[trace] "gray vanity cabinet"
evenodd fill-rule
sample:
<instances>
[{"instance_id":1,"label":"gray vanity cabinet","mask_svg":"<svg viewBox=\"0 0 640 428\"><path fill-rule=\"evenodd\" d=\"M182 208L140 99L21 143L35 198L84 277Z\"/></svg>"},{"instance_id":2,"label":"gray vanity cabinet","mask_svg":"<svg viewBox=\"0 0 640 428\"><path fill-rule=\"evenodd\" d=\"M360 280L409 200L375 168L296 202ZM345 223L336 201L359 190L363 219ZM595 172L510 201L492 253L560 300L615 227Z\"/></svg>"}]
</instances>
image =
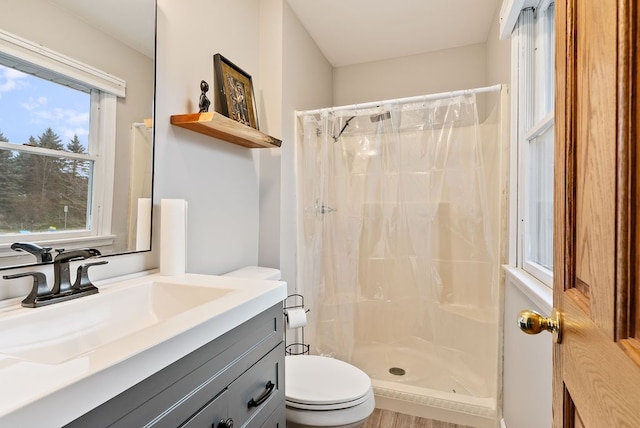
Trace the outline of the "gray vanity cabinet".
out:
<instances>
[{"instance_id":1,"label":"gray vanity cabinet","mask_svg":"<svg viewBox=\"0 0 640 428\"><path fill-rule=\"evenodd\" d=\"M285 428L284 397L284 348L282 324L282 305L278 304L189 354L67 425L69 427L170 427L209 428L250 427Z\"/></svg>"}]
</instances>

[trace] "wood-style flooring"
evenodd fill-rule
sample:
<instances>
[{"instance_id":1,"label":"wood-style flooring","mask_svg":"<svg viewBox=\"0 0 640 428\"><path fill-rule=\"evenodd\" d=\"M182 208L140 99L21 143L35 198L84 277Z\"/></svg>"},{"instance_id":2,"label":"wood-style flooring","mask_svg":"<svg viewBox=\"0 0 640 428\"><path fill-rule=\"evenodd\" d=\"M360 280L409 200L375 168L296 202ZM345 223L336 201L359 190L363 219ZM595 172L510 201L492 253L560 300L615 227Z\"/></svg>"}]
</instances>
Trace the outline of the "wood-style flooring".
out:
<instances>
[{"instance_id":1,"label":"wood-style flooring","mask_svg":"<svg viewBox=\"0 0 640 428\"><path fill-rule=\"evenodd\" d=\"M445 422L421 418L391 411L378 409L376 408L372 414L365 423L364 428L465 428L463 426Z\"/></svg>"}]
</instances>

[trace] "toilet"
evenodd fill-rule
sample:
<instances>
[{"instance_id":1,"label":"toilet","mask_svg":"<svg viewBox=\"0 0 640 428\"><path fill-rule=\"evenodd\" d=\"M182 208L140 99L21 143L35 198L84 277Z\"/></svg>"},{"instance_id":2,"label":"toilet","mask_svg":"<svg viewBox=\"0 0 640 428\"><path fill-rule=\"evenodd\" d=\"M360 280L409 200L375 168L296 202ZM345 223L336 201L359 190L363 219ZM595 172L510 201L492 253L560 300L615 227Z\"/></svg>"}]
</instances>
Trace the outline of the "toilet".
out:
<instances>
[{"instance_id":1,"label":"toilet","mask_svg":"<svg viewBox=\"0 0 640 428\"><path fill-rule=\"evenodd\" d=\"M286 355L285 360L285 395L287 428L307 428L320 427L353 428L361 427L374 409L375 401L370 378L360 369L343 361L327 357L314 355ZM226 276L272 280L281 280L281 273L277 269L249 266L226 274Z\"/></svg>"}]
</instances>

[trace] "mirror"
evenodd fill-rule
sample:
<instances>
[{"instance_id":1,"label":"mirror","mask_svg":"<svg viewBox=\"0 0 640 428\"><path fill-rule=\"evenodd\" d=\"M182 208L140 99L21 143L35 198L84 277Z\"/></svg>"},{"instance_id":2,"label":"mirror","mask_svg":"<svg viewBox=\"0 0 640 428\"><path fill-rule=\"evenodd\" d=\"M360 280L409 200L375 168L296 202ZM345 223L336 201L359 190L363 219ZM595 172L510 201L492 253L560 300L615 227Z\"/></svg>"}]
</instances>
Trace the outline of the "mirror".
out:
<instances>
[{"instance_id":1,"label":"mirror","mask_svg":"<svg viewBox=\"0 0 640 428\"><path fill-rule=\"evenodd\" d=\"M85 247L97 248L104 256L150 250L153 164L153 105L155 89L155 30L156 0L102 0L96 3L83 0L3 0L3 11L0 15L0 30L49 49L127 82L125 95L117 97L115 112L115 154L112 201L103 218L102 232L107 238L98 240L87 238L70 242L53 233L30 238L31 230L20 231L19 235L10 237L13 242L33 242L42 246L67 249ZM30 254L10 250L11 242L0 241L0 269L35 264L37 259ZM0 103L3 103L3 80L0 72ZM43 133L41 129L28 130L34 138ZM3 200L0 198L0 220L3 213ZM5 132L3 121L0 117L0 132ZM94 211L102 211L102 207L94 207Z\"/></svg>"}]
</instances>

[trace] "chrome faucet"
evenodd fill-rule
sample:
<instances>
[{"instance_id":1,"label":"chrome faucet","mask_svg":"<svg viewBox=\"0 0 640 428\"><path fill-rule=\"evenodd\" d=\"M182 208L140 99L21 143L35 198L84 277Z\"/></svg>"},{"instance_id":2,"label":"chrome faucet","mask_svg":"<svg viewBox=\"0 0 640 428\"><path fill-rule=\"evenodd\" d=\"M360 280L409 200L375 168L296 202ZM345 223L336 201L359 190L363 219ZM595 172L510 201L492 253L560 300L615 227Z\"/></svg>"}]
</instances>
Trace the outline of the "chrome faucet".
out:
<instances>
[{"instance_id":1,"label":"chrome faucet","mask_svg":"<svg viewBox=\"0 0 640 428\"><path fill-rule=\"evenodd\" d=\"M100 265L108 263L107 261L99 261L91 263L85 263L78 267L75 282L71 285L69 261L84 260L102 255L97 249L81 249L66 251L63 249L57 249L58 254L53 258L54 272L54 284L51 289L47 286L45 273L37 272L28 272L10 275L4 275L3 279L11 279L30 276L33 277L33 284L32 289L28 296L22 301L22 306L27 307L36 307L43 306L62 301L70 300L92 294L98 293L98 288L93 285L88 276L88 270L91 266Z\"/></svg>"}]
</instances>

